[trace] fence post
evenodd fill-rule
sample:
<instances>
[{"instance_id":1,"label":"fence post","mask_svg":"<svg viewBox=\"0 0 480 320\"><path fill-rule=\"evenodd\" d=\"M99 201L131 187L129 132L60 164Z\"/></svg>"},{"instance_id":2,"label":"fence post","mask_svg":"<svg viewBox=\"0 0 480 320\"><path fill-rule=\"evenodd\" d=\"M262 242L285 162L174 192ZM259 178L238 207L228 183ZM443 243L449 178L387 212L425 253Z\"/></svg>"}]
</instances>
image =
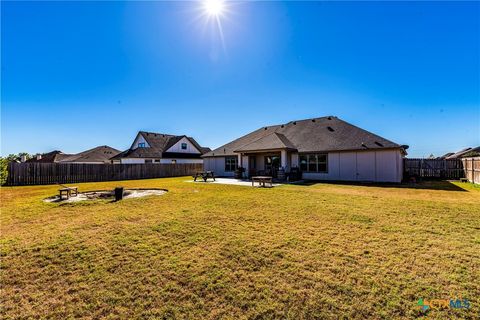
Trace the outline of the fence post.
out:
<instances>
[{"instance_id":1,"label":"fence post","mask_svg":"<svg viewBox=\"0 0 480 320\"><path fill-rule=\"evenodd\" d=\"M419 172L421 177L423 177L424 173L423 175L424 171L423 173L423 167L424 159L421 159L420 163L420 167Z\"/></svg>"},{"instance_id":2,"label":"fence post","mask_svg":"<svg viewBox=\"0 0 480 320\"><path fill-rule=\"evenodd\" d=\"M472 164L471 168L472 176L471 182L474 183L475 183L475 166L474 159L472 156L471 160L471 164Z\"/></svg>"}]
</instances>

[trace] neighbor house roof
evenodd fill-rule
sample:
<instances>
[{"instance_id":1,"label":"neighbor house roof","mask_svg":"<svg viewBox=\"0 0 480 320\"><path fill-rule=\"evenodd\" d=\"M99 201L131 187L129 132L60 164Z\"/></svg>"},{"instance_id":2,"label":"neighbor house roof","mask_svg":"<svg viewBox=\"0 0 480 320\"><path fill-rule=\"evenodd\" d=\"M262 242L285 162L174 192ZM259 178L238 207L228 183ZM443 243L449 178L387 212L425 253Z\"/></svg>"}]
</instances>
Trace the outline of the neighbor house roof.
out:
<instances>
[{"instance_id":1,"label":"neighbor house roof","mask_svg":"<svg viewBox=\"0 0 480 320\"><path fill-rule=\"evenodd\" d=\"M446 157L446 159L453 159L460 158L468 154L473 154L480 153L480 146L478 147L473 147L475 148L470 147L463 149Z\"/></svg>"},{"instance_id":2,"label":"neighbor house roof","mask_svg":"<svg viewBox=\"0 0 480 320\"><path fill-rule=\"evenodd\" d=\"M120 153L120 151L111 147L104 145L106 146L100 146L81 152L77 154L70 155L57 162L62 163L71 163L75 162L79 163L100 162L108 162L111 157L116 155Z\"/></svg>"},{"instance_id":3,"label":"neighbor house roof","mask_svg":"<svg viewBox=\"0 0 480 320\"><path fill-rule=\"evenodd\" d=\"M140 148L134 148L133 143L130 149L128 149L111 158L112 160L124 158L166 158L174 156L178 158L198 158L203 154L211 150L209 148L201 147L196 140L185 135L172 135L152 132L140 131L137 135L142 135L150 147ZM178 153L165 152L183 138L186 138L199 150L200 154L187 153L183 153L179 156Z\"/></svg>"},{"instance_id":4,"label":"neighbor house roof","mask_svg":"<svg viewBox=\"0 0 480 320\"><path fill-rule=\"evenodd\" d=\"M293 121L283 124L263 127L252 132L203 155L203 157L208 157L230 155L240 152L282 149L294 149L300 152L315 152L359 150L375 149L408 148L408 146L403 146L386 139L353 125L333 116L315 118L303 120Z\"/></svg>"},{"instance_id":5,"label":"neighbor house roof","mask_svg":"<svg viewBox=\"0 0 480 320\"><path fill-rule=\"evenodd\" d=\"M47 153L40 154L40 159L37 158L37 155L34 155L33 158L26 160L26 162L45 163L51 163L58 162L67 157L71 156L71 154L65 154L59 150L55 150Z\"/></svg>"},{"instance_id":6,"label":"neighbor house roof","mask_svg":"<svg viewBox=\"0 0 480 320\"><path fill-rule=\"evenodd\" d=\"M438 159L445 159L450 156L454 154L453 152L448 152L450 153L447 153L439 157L436 158Z\"/></svg>"}]
</instances>

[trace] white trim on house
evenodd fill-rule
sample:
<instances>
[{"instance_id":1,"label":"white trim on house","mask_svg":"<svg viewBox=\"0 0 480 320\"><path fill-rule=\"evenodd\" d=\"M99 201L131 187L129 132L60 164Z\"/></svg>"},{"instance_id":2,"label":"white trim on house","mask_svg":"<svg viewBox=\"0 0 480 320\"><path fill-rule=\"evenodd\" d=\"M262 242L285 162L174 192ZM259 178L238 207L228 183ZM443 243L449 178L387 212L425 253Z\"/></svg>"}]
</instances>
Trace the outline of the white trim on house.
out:
<instances>
[{"instance_id":1,"label":"white trim on house","mask_svg":"<svg viewBox=\"0 0 480 320\"><path fill-rule=\"evenodd\" d=\"M203 163L203 159L180 159L166 158L162 158L160 161L160 163L165 164L171 164L173 163L178 164L182 164Z\"/></svg>"},{"instance_id":2,"label":"white trim on house","mask_svg":"<svg viewBox=\"0 0 480 320\"><path fill-rule=\"evenodd\" d=\"M187 137L184 137L181 139L176 143L164 152L186 153L193 154L201 154L201 151L197 149L194 145ZM186 148L181 148L184 147Z\"/></svg>"},{"instance_id":3,"label":"white trim on house","mask_svg":"<svg viewBox=\"0 0 480 320\"><path fill-rule=\"evenodd\" d=\"M132 144L131 148L133 150L138 148L139 146L139 144L144 143L144 146L142 147L150 147L150 146L146 140L141 133L138 133L137 136Z\"/></svg>"},{"instance_id":4,"label":"white trim on house","mask_svg":"<svg viewBox=\"0 0 480 320\"><path fill-rule=\"evenodd\" d=\"M116 163L127 164L143 164L149 161L149 160L153 161L150 163L159 164L183 164L200 163L200 164L204 162L203 159L198 159L168 158L153 159L147 158L123 158L118 162L114 162Z\"/></svg>"},{"instance_id":5,"label":"white trim on house","mask_svg":"<svg viewBox=\"0 0 480 320\"><path fill-rule=\"evenodd\" d=\"M143 164L145 163L145 159L139 158L121 158L120 161L121 164Z\"/></svg>"}]
</instances>

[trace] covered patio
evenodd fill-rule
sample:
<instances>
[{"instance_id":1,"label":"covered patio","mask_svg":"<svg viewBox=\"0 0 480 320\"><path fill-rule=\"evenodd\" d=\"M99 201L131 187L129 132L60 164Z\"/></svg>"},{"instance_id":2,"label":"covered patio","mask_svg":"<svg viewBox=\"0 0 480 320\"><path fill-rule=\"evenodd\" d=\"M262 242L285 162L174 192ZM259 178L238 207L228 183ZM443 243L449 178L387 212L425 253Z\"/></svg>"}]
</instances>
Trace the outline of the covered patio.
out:
<instances>
[{"instance_id":1,"label":"covered patio","mask_svg":"<svg viewBox=\"0 0 480 320\"><path fill-rule=\"evenodd\" d=\"M297 150L289 140L284 135L277 133L273 133L233 151L238 154L238 161L239 167L245 168L245 173L248 178L257 175L264 175L271 176L275 178L279 178L279 171L284 171L280 173L283 174L288 173L292 167L298 166L298 159ZM286 177L280 177L282 180Z\"/></svg>"}]
</instances>

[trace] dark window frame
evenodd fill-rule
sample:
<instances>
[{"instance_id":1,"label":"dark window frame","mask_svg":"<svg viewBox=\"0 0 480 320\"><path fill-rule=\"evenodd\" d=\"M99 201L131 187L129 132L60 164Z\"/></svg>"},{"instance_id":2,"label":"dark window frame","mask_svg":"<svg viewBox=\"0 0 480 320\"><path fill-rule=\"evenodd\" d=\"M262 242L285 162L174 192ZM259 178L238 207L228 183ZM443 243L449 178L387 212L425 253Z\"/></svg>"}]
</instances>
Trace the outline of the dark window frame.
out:
<instances>
[{"instance_id":1,"label":"dark window frame","mask_svg":"<svg viewBox=\"0 0 480 320\"><path fill-rule=\"evenodd\" d=\"M146 143L144 142L139 142L138 144L138 148L145 148L146 147Z\"/></svg>"},{"instance_id":2,"label":"dark window frame","mask_svg":"<svg viewBox=\"0 0 480 320\"><path fill-rule=\"evenodd\" d=\"M313 173L328 173L328 153L304 153L299 155L299 167L302 172ZM324 166L326 170L321 170L319 166ZM312 168L316 168L313 171Z\"/></svg>"},{"instance_id":3,"label":"dark window frame","mask_svg":"<svg viewBox=\"0 0 480 320\"><path fill-rule=\"evenodd\" d=\"M225 172L233 172L237 169L238 161L238 157L236 156L226 156L225 159Z\"/></svg>"},{"instance_id":4,"label":"dark window frame","mask_svg":"<svg viewBox=\"0 0 480 320\"><path fill-rule=\"evenodd\" d=\"M183 150L187 150L188 146L187 143L181 143L181 149Z\"/></svg>"}]
</instances>

